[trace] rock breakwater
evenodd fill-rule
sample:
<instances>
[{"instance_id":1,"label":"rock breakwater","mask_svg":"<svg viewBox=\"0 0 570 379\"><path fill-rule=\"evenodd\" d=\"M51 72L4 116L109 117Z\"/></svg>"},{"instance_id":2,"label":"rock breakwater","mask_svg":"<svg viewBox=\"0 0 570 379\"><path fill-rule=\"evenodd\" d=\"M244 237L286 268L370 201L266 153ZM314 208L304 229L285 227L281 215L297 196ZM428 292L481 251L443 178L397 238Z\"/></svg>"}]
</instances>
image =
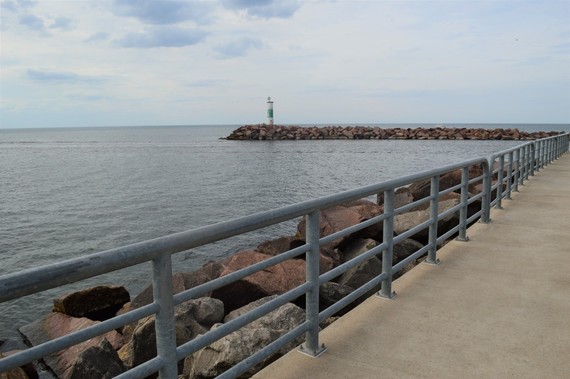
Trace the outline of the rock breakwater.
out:
<instances>
[{"instance_id":1,"label":"rock breakwater","mask_svg":"<svg viewBox=\"0 0 570 379\"><path fill-rule=\"evenodd\" d=\"M388 128L361 126L339 126L309 127L274 125L259 124L255 125L245 125L233 131L226 139L231 140L343 140L366 139L437 140L534 140L560 134L556 131L525 132L518 129L506 129L498 128L494 129L472 128L439 127L429 128Z\"/></svg>"}]
</instances>

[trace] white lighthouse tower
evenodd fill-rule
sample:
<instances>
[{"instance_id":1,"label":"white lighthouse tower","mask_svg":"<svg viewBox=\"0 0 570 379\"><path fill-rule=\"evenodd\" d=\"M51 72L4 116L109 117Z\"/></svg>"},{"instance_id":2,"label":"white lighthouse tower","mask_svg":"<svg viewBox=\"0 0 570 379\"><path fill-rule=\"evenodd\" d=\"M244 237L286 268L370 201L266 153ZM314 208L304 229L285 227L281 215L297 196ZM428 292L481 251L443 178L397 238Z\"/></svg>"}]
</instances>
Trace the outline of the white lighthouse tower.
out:
<instances>
[{"instance_id":1,"label":"white lighthouse tower","mask_svg":"<svg viewBox=\"0 0 570 379\"><path fill-rule=\"evenodd\" d=\"M271 126L273 126L274 121L273 116L273 102L271 99L271 97L268 97L267 100L267 112L268 124Z\"/></svg>"}]
</instances>

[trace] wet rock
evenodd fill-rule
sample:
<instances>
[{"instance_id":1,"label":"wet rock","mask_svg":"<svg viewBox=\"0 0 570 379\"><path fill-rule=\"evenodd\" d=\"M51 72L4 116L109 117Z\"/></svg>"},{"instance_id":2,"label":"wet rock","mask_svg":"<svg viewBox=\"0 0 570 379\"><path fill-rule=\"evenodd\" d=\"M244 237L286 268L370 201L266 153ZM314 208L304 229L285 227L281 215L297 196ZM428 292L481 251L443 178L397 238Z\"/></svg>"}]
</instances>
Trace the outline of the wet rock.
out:
<instances>
[{"instance_id":1,"label":"wet rock","mask_svg":"<svg viewBox=\"0 0 570 379\"><path fill-rule=\"evenodd\" d=\"M54 311L63 313L73 317L79 318L84 317L94 320L103 321L113 317L122 306L130 301L130 296L127 290L123 286L107 285L102 285L71 293L63 296L54 300Z\"/></svg>"},{"instance_id":2,"label":"wet rock","mask_svg":"<svg viewBox=\"0 0 570 379\"><path fill-rule=\"evenodd\" d=\"M234 332L189 356L184 360L184 375L191 379L199 378L201 379L214 378L244 359L250 356L263 347L267 345L302 323L305 319L305 312L300 308L292 304L288 303L247 325L238 331ZM303 341L301 337L284 347L248 372L248 376L258 371L266 365L287 352ZM228 316L228 320L244 312L240 311ZM271 299L263 299L255 305L259 305Z\"/></svg>"}]
</instances>

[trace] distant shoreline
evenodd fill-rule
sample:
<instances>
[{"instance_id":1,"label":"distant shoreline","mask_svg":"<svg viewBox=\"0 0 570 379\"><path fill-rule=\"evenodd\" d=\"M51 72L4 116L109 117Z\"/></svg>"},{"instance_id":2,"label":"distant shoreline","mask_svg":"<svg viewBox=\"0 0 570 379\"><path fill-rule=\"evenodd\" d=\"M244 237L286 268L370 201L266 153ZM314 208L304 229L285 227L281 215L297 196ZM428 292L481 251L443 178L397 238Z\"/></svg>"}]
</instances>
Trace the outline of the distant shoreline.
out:
<instances>
[{"instance_id":1,"label":"distant shoreline","mask_svg":"<svg viewBox=\"0 0 570 379\"><path fill-rule=\"evenodd\" d=\"M362 139L407 140L534 140L560 134L560 131L545 131L529 132L521 131L517 128L501 128L487 129L481 128L451 127L440 126L428 128L389 128L362 126L339 126L309 127L276 125L259 124L255 125L245 125L235 129L225 140L268 140L272 141L281 140L358 140Z\"/></svg>"}]
</instances>

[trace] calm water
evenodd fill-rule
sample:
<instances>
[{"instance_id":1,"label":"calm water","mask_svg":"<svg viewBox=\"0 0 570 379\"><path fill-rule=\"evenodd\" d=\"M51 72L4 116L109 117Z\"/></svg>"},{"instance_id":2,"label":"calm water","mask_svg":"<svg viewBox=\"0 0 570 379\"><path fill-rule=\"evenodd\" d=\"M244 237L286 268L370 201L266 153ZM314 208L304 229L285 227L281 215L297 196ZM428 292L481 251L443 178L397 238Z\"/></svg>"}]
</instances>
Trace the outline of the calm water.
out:
<instances>
[{"instance_id":1,"label":"calm water","mask_svg":"<svg viewBox=\"0 0 570 379\"><path fill-rule=\"evenodd\" d=\"M0 130L0 275L104 250L262 211L495 152L518 143L514 141L402 141L396 140L244 142L220 140L237 126L154 127L54 129ZM124 284L134 296L150 282L150 264L143 265L95 278L88 281L0 305L0 337L15 335L14 329L50 311L52 299L59 294L101 283ZM173 262L175 271L191 271L211 259L221 258L241 249L255 247L260 241L295 232L296 221L176 255ZM526 130L569 130L568 125L501 125Z\"/></svg>"}]
</instances>

